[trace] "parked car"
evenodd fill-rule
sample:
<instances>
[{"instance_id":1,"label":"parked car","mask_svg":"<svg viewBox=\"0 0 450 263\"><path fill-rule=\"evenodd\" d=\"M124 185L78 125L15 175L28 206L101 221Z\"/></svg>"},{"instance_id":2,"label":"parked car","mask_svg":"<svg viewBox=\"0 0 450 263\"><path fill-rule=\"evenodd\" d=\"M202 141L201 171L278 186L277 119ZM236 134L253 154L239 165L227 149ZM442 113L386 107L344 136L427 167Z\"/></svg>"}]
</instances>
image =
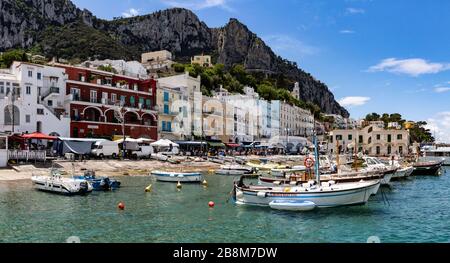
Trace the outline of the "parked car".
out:
<instances>
[{"instance_id":1,"label":"parked car","mask_svg":"<svg viewBox=\"0 0 450 263\"><path fill-rule=\"evenodd\" d=\"M119 147L117 142L111 141L97 141L97 142L93 144L92 148L91 153L93 156L102 158L105 157L109 157L116 158L119 154Z\"/></svg>"}]
</instances>

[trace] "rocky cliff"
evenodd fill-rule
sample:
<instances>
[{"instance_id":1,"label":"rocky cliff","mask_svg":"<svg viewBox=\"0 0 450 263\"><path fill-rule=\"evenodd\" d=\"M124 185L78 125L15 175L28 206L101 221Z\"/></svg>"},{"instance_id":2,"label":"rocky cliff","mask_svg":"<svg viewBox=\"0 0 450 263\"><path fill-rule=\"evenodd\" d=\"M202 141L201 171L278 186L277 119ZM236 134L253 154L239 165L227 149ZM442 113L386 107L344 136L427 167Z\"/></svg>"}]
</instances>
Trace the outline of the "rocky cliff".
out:
<instances>
[{"instance_id":1,"label":"rocky cliff","mask_svg":"<svg viewBox=\"0 0 450 263\"><path fill-rule=\"evenodd\" d=\"M262 72L266 74L282 75L300 83L302 99L319 105L323 111L348 116L348 112L337 103L326 85L316 80L309 74L298 68L296 64L287 61L278 56L256 35L236 19L231 19L223 28L210 28L189 10L178 8L170 9L132 18L122 18L109 21L96 18L87 10L80 10L69 0L0 0L0 50L5 50L16 47L27 48L35 47L40 49L48 56L56 56L69 59L74 58L87 59L85 58L139 59L141 52L165 49L170 50L179 59L186 59L193 55L202 52L212 54L217 59L217 63L222 63L228 66L238 63L243 65L250 71Z\"/></svg>"}]
</instances>

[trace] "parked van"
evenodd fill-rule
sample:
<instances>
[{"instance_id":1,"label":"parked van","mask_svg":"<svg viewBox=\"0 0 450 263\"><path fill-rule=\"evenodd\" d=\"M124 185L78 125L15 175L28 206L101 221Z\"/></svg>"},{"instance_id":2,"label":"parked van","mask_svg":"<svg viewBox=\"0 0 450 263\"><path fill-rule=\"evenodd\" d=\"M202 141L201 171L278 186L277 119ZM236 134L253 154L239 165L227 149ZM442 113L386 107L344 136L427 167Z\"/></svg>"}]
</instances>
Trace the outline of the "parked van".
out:
<instances>
[{"instance_id":1,"label":"parked van","mask_svg":"<svg viewBox=\"0 0 450 263\"><path fill-rule=\"evenodd\" d=\"M149 145L139 145L138 150L132 151L132 157L136 159L143 158L150 158L153 153L153 147Z\"/></svg>"},{"instance_id":2,"label":"parked van","mask_svg":"<svg viewBox=\"0 0 450 263\"><path fill-rule=\"evenodd\" d=\"M111 157L116 158L119 154L119 147L117 142L111 141L98 141L94 143L92 147L91 154L97 157L103 158L104 157Z\"/></svg>"}]
</instances>

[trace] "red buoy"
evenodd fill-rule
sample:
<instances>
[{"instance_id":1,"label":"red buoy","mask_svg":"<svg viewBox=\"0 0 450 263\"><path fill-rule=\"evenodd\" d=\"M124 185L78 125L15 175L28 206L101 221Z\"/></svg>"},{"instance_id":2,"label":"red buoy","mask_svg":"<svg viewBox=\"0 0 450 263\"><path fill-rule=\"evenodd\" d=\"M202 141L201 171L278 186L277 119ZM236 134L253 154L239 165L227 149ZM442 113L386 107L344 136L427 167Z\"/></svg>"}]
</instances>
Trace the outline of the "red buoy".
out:
<instances>
[{"instance_id":1,"label":"red buoy","mask_svg":"<svg viewBox=\"0 0 450 263\"><path fill-rule=\"evenodd\" d=\"M212 201L211 200L208 204L210 208L213 208L215 205L216 204Z\"/></svg>"},{"instance_id":2,"label":"red buoy","mask_svg":"<svg viewBox=\"0 0 450 263\"><path fill-rule=\"evenodd\" d=\"M125 209L125 205L121 202L118 204L118 208L121 210L124 210Z\"/></svg>"}]
</instances>

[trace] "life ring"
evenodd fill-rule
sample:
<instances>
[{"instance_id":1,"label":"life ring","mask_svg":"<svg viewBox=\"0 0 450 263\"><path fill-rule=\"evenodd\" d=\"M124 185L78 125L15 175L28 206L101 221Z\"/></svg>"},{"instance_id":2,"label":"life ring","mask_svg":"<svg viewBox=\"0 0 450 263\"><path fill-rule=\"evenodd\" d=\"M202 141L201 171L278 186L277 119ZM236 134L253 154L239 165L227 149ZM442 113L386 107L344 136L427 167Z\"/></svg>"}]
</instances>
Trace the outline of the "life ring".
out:
<instances>
[{"instance_id":1,"label":"life ring","mask_svg":"<svg viewBox=\"0 0 450 263\"><path fill-rule=\"evenodd\" d=\"M304 166L308 168L310 168L314 166L315 161L310 157L309 157L305 159L304 162Z\"/></svg>"}]
</instances>

